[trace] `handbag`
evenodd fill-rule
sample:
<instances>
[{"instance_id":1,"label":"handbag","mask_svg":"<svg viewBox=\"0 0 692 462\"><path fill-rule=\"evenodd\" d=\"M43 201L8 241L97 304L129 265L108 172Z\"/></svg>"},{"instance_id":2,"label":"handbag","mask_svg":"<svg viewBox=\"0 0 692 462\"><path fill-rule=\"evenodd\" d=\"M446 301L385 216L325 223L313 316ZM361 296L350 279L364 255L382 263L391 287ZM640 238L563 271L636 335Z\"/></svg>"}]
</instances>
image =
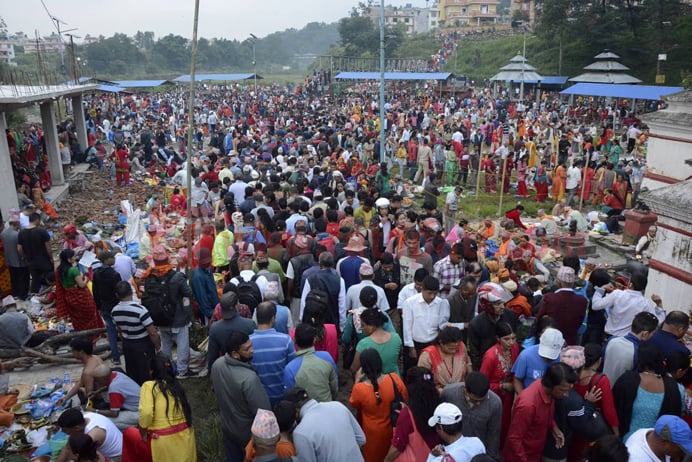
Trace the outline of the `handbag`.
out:
<instances>
[{"instance_id":1,"label":"handbag","mask_svg":"<svg viewBox=\"0 0 692 462\"><path fill-rule=\"evenodd\" d=\"M404 400L395 382L389 373L388 376L392 382L394 393L394 398L390 404L390 417L392 428L396 427L399 415L404 404Z\"/></svg>"},{"instance_id":2,"label":"handbag","mask_svg":"<svg viewBox=\"0 0 692 462\"><path fill-rule=\"evenodd\" d=\"M404 450L395 460L395 462L418 462L426 460L430 452L430 450L427 444L417 428L415 420L409 408L409 413L413 428L413 431L408 436L408 444Z\"/></svg>"},{"instance_id":3,"label":"handbag","mask_svg":"<svg viewBox=\"0 0 692 462\"><path fill-rule=\"evenodd\" d=\"M589 441L593 441L605 435L612 434L612 429L605 419L602 413L602 410L598 408L594 408L591 421L589 427L589 435L585 435ZM593 381L596 376L592 377L589 383L588 390L590 390L600 382L604 375L605 374L599 374L598 378L594 384Z\"/></svg>"}]
</instances>

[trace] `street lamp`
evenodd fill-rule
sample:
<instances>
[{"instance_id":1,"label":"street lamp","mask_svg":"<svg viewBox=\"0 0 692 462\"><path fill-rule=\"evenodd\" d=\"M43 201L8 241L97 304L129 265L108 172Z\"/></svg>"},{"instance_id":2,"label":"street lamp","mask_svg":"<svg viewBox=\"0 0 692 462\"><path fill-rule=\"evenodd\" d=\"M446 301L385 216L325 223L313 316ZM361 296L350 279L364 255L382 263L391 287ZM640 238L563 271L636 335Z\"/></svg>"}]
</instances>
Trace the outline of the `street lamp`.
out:
<instances>
[{"instance_id":1,"label":"street lamp","mask_svg":"<svg viewBox=\"0 0 692 462\"><path fill-rule=\"evenodd\" d=\"M252 63L253 67L254 79L254 90L256 94L257 92L257 82L256 61L256 42L259 38L250 32L250 36L252 41L253 59Z\"/></svg>"}]
</instances>

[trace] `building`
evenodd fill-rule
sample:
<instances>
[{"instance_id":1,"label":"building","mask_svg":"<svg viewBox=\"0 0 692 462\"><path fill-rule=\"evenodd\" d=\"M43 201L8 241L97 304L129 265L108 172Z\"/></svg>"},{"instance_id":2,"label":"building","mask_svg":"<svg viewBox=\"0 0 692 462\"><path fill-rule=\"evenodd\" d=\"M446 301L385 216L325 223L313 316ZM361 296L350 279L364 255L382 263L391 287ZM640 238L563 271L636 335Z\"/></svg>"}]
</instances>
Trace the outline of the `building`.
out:
<instances>
[{"instance_id":1,"label":"building","mask_svg":"<svg viewBox=\"0 0 692 462\"><path fill-rule=\"evenodd\" d=\"M14 44L10 41L6 39L0 39L0 61L10 66L17 66L17 63L15 59L15 53Z\"/></svg>"},{"instance_id":2,"label":"building","mask_svg":"<svg viewBox=\"0 0 692 462\"><path fill-rule=\"evenodd\" d=\"M500 0L440 0L437 6L439 10L439 23L447 27L455 27L465 25L479 26L497 23L500 16L496 10L500 4Z\"/></svg>"},{"instance_id":3,"label":"building","mask_svg":"<svg viewBox=\"0 0 692 462\"><path fill-rule=\"evenodd\" d=\"M23 44L25 53L35 53L39 51L47 53L64 51L65 47L63 40L61 40L60 36L54 32L51 35L32 39L25 39Z\"/></svg>"},{"instance_id":4,"label":"building","mask_svg":"<svg viewBox=\"0 0 692 462\"><path fill-rule=\"evenodd\" d=\"M426 33L438 26L438 12L435 7L431 8L425 8L413 7L410 3L403 6L397 6L385 5L385 27L392 27L403 26L406 34L410 35ZM378 27L381 19L381 4L373 4L367 8L367 14Z\"/></svg>"}]
</instances>

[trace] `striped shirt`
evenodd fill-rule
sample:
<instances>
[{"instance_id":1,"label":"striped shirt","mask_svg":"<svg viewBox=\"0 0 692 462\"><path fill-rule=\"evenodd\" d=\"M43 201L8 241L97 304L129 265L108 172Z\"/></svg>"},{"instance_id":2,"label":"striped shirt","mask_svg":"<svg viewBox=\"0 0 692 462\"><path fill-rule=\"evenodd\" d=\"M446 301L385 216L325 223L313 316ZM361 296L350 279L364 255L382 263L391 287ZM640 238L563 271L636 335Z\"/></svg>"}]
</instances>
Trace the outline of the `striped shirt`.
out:
<instances>
[{"instance_id":1,"label":"striped shirt","mask_svg":"<svg viewBox=\"0 0 692 462\"><path fill-rule=\"evenodd\" d=\"M114 321L121 331L121 334L124 340L140 340L149 337L146 327L153 324L153 322L148 311L144 306L132 301L125 301L117 304L113 309L111 313Z\"/></svg>"},{"instance_id":2,"label":"striped shirt","mask_svg":"<svg viewBox=\"0 0 692 462\"><path fill-rule=\"evenodd\" d=\"M284 370L286 366L295 356L295 351L293 341L288 335L278 332L274 328L263 330L256 330L250 337L254 351L252 363L262 383L271 402L274 403L281 399L284 394Z\"/></svg>"}]
</instances>

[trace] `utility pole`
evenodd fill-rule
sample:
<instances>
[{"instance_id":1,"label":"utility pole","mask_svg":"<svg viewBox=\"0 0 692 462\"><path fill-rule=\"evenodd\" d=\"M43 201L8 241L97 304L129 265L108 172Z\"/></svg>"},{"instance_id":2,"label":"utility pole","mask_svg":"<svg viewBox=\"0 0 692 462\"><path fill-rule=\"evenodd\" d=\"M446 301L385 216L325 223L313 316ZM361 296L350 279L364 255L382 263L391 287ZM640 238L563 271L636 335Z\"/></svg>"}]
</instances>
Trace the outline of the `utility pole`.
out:
<instances>
[{"instance_id":1,"label":"utility pole","mask_svg":"<svg viewBox=\"0 0 692 462\"><path fill-rule=\"evenodd\" d=\"M380 9L380 73L379 92L380 126L379 138L380 140L380 162L384 162L385 158L385 78L385 4L384 0L381 0Z\"/></svg>"},{"instance_id":2,"label":"utility pole","mask_svg":"<svg viewBox=\"0 0 692 462\"><path fill-rule=\"evenodd\" d=\"M192 210L192 196L191 192L192 186L192 154L194 134L194 117L195 83L196 61L198 41L197 37L198 31L199 9L199 0L195 0L195 5L193 25L193 32L191 54L191 65L189 95L188 106L188 140L186 152L187 167L186 172L187 202L187 211ZM193 226L192 213L187 213L186 221L187 235L187 253L189 262L192 262ZM187 268L188 281L191 276L192 265L190 263Z\"/></svg>"},{"instance_id":3,"label":"utility pole","mask_svg":"<svg viewBox=\"0 0 692 462\"><path fill-rule=\"evenodd\" d=\"M256 73L257 68L256 63L256 42L258 39L255 35L251 33L250 36L252 40L253 58L252 65L253 63L254 83L254 91L257 98L257 71Z\"/></svg>"}]
</instances>

